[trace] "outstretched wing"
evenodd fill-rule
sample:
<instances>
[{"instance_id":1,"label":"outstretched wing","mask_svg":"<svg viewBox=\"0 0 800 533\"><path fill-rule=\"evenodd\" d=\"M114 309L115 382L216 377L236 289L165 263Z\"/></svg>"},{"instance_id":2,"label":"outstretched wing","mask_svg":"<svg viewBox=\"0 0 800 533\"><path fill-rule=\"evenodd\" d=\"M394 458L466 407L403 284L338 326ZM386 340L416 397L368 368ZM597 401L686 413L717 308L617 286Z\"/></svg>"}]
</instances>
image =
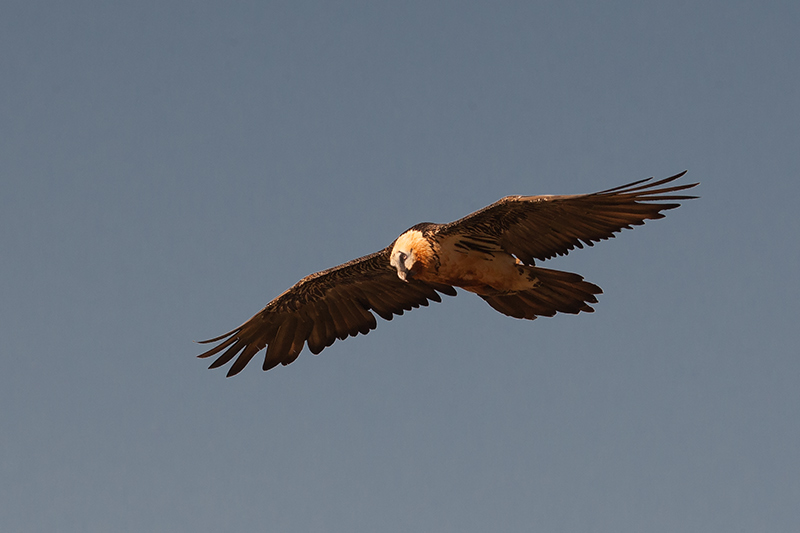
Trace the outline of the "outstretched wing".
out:
<instances>
[{"instance_id":1,"label":"outstretched wing","mask_svg":"<svg viewBox=\"0 0 800 533\"><path fill-rule=\"evenodd\" d=\"M619 187L591 194L572 195L516 196L506 197L461 219L441 227L438 235L466 235L475 240L498 244L525 264L534 264L534 259L544 260L559 255L566 255L570 250L614 237L614 233L633 226L644 224L644 220L663 218L662 211L679 207L678 201L692 199L697 197L671 194L694 187L697 183L661 187L685 175L685 171L674 176L650 183L653 178L638 181Z\"/></svg>"},{"instance_id":2,"label":"outstretched wing","mask_svg":"<svg viewBox=\"0 0 800 533\"><path fill-rule=\"evenodd\" d=\"M232 376L240 372L259 350L267 348L263 369L268 370L279 364L287 365L296 359L306 343L312 353L317 354L336 340L367 333L378 326L372 311L387 320L419 306L427 306L429 300L440 302L441 298L437 291L455 297L456 292L453 286L427 283L416 280L401 281L389 261L391 246L382 251L353 260L336 267L307 276L272 301L262 310L238 328L218 337L200 342L204 343L221 342L197 357L206 358L222 352L209 368L219 367L236 358L227 375Z\"/></svg>"}]
</instances>

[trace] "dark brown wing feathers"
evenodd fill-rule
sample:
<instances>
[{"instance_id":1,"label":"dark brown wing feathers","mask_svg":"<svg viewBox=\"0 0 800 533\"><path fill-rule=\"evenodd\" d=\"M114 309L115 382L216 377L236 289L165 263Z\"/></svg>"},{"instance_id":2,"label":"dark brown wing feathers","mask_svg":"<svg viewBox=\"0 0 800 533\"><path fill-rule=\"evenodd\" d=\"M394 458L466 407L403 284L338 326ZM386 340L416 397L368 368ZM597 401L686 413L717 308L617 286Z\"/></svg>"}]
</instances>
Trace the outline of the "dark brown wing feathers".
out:
<instances>
[{"instance_id":1,"label":"dark brown wing feathers","mask_svg":"<svg viewBox=\"0 0 800 533\"><path fill-rule=\"evenodd\" d=\"M229 377L241 371L260 350L267 348L263 368L267 370L279 364L287 365L296 359L305 343L313 354L318 354L336 340L367 333L378 326L373 312L388 320L416 307L428 305L428 300L440 302L441 298L437 292L455 296L456 290L448 285L428 284L417 281L404 282L397 277L396 271L389 263L390 247L379 252L349 262L334 268L308 276L268 304L265 308L241 326L225 334L202 343L222 342L199 356L204 359L221 353L208 368L216 368L235 360L228 372Z\"/></svg>"},{"instance_id":2,"label":"dark brown wing feathers","mask_svg":"<svg viewBox=\"0 0 800 533\"><path fill-rule=\"evenodd\" d=\"M643 224L645 220L663 218L662 211L679 207L679 201L695 198L691 196L669 194L693 187L698 184L675 185L668 187L659 187L682 177L683 173L650 183L652 178L592 194L555 196L521 196L507 197L470 215L443 227L439 234L456 233L494 237L503 249L519 258L524 263L532 265L536 259L545 260L558 255L564 255L574 248L581 248L612 237L614 233Z\"/></svg>"}]
</instances>

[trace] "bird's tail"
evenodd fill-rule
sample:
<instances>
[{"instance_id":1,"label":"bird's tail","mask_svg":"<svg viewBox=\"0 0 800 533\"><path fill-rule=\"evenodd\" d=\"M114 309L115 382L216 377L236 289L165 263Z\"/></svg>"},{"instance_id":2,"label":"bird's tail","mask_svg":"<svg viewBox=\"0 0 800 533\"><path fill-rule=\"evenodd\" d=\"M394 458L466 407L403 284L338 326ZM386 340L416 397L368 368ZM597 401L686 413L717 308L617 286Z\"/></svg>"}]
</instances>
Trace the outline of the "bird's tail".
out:
<instances>
[{"instance_id":1,"label":"bird's tail","mask_svg":"<svg viewBox=\"0 0 800 533\"><path fill-rule=\"evenodd\" d=\"M480 295L491 307L504 314L515 318L534 319L538 316L553 316L558 312L576 314L582 311L587 312L595 311L588 303L597 303L596 294L601 294L602 290L598 286L583 280L582 276L573 273L536 267L527 267L536 278L536 284L534 288L521 291Z\"/></svg>"}]
</instances>

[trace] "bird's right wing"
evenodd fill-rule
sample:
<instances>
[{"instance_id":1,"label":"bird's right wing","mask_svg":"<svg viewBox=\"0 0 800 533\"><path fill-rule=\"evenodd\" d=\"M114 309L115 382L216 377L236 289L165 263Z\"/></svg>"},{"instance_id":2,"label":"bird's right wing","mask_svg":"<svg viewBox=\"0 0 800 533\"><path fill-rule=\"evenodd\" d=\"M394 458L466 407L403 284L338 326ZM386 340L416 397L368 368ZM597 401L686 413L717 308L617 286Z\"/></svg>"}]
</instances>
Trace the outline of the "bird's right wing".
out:
<instances>
[{"instance_id":1,"label":"bird's right wing","mask_svg":"<svg viewBox=\"0 0 800 533\"><path fill-rule=\"evenodd\" d=\"M453 296L457 293L452 286L427 283L416 280L402 281L389 263L391 246L383 250L348 262L333 268L307 276L269 303L265 308L239 327L221 336L201 342L219 344L197 357L204 358L215 355L225 350L208 368L220 367L237 357L226 375L231 376L240 372L259 350L267 348L263 368L267 370L279 364L287 365L295 360L306 343L312 353L317 354L336 340L367 333L378 326L373 311L386 320L418 306L427 306L429 299L440 303L441 297L436 291Z\"/></svg>"}]
</instances>

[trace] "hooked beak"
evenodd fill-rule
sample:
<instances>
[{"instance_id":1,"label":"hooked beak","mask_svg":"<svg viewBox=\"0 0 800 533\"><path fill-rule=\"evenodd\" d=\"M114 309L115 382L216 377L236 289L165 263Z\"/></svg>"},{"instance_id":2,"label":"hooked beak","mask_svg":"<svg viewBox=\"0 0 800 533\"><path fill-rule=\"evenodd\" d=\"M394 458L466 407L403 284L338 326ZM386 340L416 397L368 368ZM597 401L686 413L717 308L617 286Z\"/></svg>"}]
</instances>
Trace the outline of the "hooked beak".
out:
<instances>
[{"instance_id":1,"label":"hooked beak","mask_svg":"<svg viewBox=\"0 0 800 533\"><path fill-rule=\"evenodd\" d=\"M407 255L399 250L391 261L392 265L396 268L398 277L404 282L408 282L409 279L413 277L413 272L407 268L406 263Z\"/></svg>"},{"instance_id":2,"label":"hooked beak","mask_svg":"<svg viewBox=\"0 0 800 533\"><path fill-rule=\"evenodd\" d=\"M403 263L400 263L398 270L398 276L402 281L408 282L413 276L413 272L407 269Z\"/></svg>"}]
</instances>

